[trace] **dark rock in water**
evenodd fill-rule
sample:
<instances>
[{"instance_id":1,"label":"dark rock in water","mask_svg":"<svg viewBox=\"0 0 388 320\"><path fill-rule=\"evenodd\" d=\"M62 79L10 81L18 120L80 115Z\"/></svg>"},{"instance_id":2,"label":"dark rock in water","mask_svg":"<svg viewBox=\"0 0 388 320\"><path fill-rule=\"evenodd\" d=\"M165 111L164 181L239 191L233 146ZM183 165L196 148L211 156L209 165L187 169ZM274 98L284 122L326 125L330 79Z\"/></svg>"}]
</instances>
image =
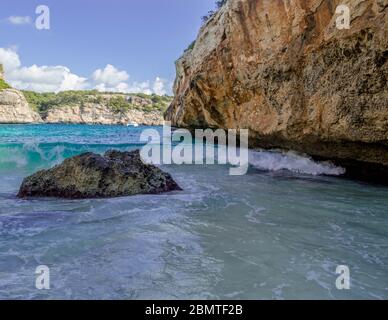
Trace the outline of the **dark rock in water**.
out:
<instances>
[{"instance_id":1,"label":"dark rock in water","mask_svg":"<svg viewBox=\"0 0 388 320\"><path fill-rule=\"evenodd\" d=\"M61 164L49 170L43 170L36 173L29 177L25 178L19 190L18 197L22 198L31 197L54 197L75 199L90 198L102 198L126 196L141 194L157 194L181 189L169 174L152 165L144 164L141 159L139 150L131 152L107 151L104 156L92 153L87 153L67 159Z\"/></svg>"}]
</instances>

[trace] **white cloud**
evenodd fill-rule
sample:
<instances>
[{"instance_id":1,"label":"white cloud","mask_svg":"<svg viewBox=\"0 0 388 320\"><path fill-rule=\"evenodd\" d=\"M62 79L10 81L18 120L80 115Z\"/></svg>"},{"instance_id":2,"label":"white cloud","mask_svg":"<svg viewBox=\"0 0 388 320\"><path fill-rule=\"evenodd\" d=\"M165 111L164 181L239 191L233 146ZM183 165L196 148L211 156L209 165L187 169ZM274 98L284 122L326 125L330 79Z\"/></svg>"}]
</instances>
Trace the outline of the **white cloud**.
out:
<instances>
[{"instance_id":1,"label":"white cloud","mask_svg":"<svg viewBox=\"0 0 388 320\"><path fill-rule=\"evenodd\" d=\"M6 71L11 71L21 66L21 63L18 55L15 50L9 49L0 48L0 63L2 63Z\"/></svg>"},{"instance_id":2,"label":"white cloud","mask_svg":"<svg viewBox=\"0 0 388 320\"><path fill-rule=\"evenodd\" d=\"M92 75L92 79L95 85L94 88L100 91L104 92L109 91L113 92L136 93L141 93L150 94L154 93L159 95L163 95L167 93L166 85L167 81L159 77L158 77L151 83L150 81L138 82L132 82L128 83L129 76L126 71L121 71L116 68L113 65L109 64L103 69L97 69Z\"/></svg>"},{"instance_id":3,"label":"white cloud","mask_svg":"<svg viewBox=\"0 0 388 320\"><path fill-rule=\"evenodd\" d=\"M121 84L129 79L129 76L126 71L120 71L110 64L109 64L102 70L103 69L98 69L93 73L92 77L96 84L98 85L102 85L102 84L108 87L112 87L113 88Z\"/></svg>"},{"instance_id":4,"label":"white cloud","mask_svg":"<svg viewBox=\"0 0 388 320\"><path fill-rule=\"evenodd\" d=\"M62 66L41 66L33 65L29 67L23 67L6 73L6 79L11 85L19 89L30 90L41 92L55 92L67 90L81 90L87 88L87 79L76 75L70 72L69 68Z\"/></svg>"},{"instance_id":5,"label":"white cloud","mask_svg":"<svg viewBox=\"0 0 388 320\"><path fill-rule=\"evenodd\" d=\"M164 95L166 94L166 90L165 88L166 82L165 80L158 77L157 77L154 82L153 87L153 92L158 95Z\"/></svg>"},{"instance_id":6,"label":"white cloud","mask_svg":"<svg viewBox=\"0 0 388 320\"><path fill-rule=\"evenodd\" d=\"M87 78L84 78L72 73L70 73L70 70L66 68L67 70L68 71L63 74L64 75L64 79L62 80L61 85L58 91L77 90L83 90L87 88L88 87Z\"/></svg>"},{"instance_id":7,"label":"white cloud","mask_svg":"<svg viewBox=\"0 0 388 320\"><path fill-rule=\"evenodd\" d=\"M153 93L151 89L150 88L150 83L149 81L145 81L143 82L133 82L128 88L127 92L138 93L152 94Z\"/></svg>"},{"instance_id":8,"label":"white cloud","mask_svg":"<svg viewBox=\"0 0 388 320\"><path fill-rule=\"evenodd\" d=\"M94 88L102 92L106 92L109 91L113 92L134 93L139 93L152 94L154 93L158 95L163 95L167 94L168 90L166 86L167 81L157 76L153 82L149 81L139 82L133 82L129 83L123 82L118 83L116 86L112 86L108 83L102 83L96 84Z\"/></svg>"},{"instance_id":9,"label":"white cloud","mask_svg":"<svg viewBox=\"0 0 388 320\"><path fill-rule=\"evenodd\" d=\"M16 25L20 25L29 24L31 23L31 17L27 16L11 16L6 20L12 24Z\"/></svg>"},{"instance_id":10,"label":"white cloud","mask_svg":"<svg viewBox=\"0 0 388 320\"><path fill-rule=\"evenodd\" d=\"M4 66L6 79L12 86L19 89L36 91L41 92L56 92L70 90L75 90L96 89L100 91L114 92L155 94L162 95L171 92L171 84L168 84L166 80L158 77L153 81L135 82L137 81L129 82L129 76L127 72L119 70L111 64L107 64L105 68L95 70L90 78L83 77L73 73L68 67L59 65L57 66L40 66L36 65L26 66L22 66L18 53L13 49L0 48L0 61Z\"/></svg>"},{"instance_id":11,"label":"white cloud","mask_svg":"<svg viewBox=\"0 0 388 320\"><path fill-rule=\"evenodd\" d=\"M12 49L8 49L0 48L0 63L3 64L7 81L14 87L19 89L30 90L41 92L48 92L46 91L56 92L66 90L79 90L87 87L87 79L74 74L65 66L40 66L34 65L27 67L22 66L20 59L16 51Z\"/></svg>"}]
</instances>

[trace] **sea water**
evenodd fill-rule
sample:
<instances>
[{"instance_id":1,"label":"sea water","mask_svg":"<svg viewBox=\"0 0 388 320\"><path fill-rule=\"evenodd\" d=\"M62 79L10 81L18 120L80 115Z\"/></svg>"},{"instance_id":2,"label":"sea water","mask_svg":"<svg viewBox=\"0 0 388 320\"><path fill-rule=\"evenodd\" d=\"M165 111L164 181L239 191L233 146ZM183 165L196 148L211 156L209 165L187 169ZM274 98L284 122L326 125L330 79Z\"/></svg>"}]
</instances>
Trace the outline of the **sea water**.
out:
<instances>
[{"instance_id":1,"label":"sea water","mask_svg":"<svg viewBox=\"0 0 388 320\"><path fill-rule=\"evenodd\" d=\"M111 199L77 200L43 199L21 200L16 195L23 178L41 169L49 168L72 156L88 151L102 153L109 149L132 150L140 148L139 137L144 127L65 125L0 125L0 299L276 299L388 299L388 188L339 178L342 169L327 163L317 163L306 157L291 152L269 151L251 151L248 175L230 177L228 165L177 165L161 166L162 170L168 171L184 190L160 195L144 195ZM41 264L50 268L50 290L38 290L35 285L36 269ZM349 267L350 290L338 290L336 269L340 264Z\"/></svg>"}]
</instances>

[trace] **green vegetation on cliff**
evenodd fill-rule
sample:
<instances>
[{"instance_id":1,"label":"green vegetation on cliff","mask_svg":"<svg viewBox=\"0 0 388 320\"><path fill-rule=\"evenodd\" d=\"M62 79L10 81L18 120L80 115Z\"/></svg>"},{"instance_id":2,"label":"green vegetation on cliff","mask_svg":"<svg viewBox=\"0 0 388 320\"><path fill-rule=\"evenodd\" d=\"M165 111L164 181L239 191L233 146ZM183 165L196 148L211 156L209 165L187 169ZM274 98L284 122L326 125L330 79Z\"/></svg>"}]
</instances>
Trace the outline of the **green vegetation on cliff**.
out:
<instances>
[{"instance_id":1,"label":"green vegetation on cliff","mask_svg":"<svg viewBox=\"0 0 388 320\"><path fill-rule=\"evenodd\" d=\"M202 15L202 20L203 24L204 24L218 12L227 2L227 0L217 0L215 4L216 4L216 10L213 10L209 11L207 15L203 16ZM186 52L193 49L195 45L196 41L192 41L189 45L184 51L185 52Z\"/></svg>"},{"instance_id":2,"label":"green vegetation on cliff","mask_svg":"<svg viewBox=\"0 0 388 320\"><path fill-rule=\"evenodd\" d=\"M227 2L227 0L217 0L216 3L216 10L212 10L208 12L208 14L202 17L203 24L204 23L205 23L217 13L219 9L221 9Z\"/></svg>"},{"instance_id":3,"label":"green vegetation on cliff","mask_svg":"<svg viewBox=\"0 0 388 320\"><path fill-rule=\"evenodd\" d=\"M69 105L87 102L90 96L99 93L96 91L68 91L57 93L39 93L32 91L23 91L23 93L31 107L36 111L40 113L44 113L52 108L59 107L62 105Z\"/></svg>"},{"instance_id":4,"label":"green vegetation on cliff","mask_svg":"<svg viewBox=\"0 0 388 320\"><path fill-rule=\"evenodd\" d=\"M6 83L3 79L0 79L0 90L11 88L11 86Z\"/></svg>"},{"instance_id":5,"label":"green vegetation on cliff","mask_svg":"<svg viewBox=\"0 0 388 320\"><path fill-rule=\"evenodd\" d=\"M4 65L0 64L0 90L6 89L10 88L10 85L7 84L4 79L4 71L3 66Z\"/></svg>"},{"instance_id":6,"label":"green vegetation on cliff","mask_svg":"<svg viewBox=\"0 0 388 320\"><path fill-rule=\"evenodd\" d=\"M96 90L91 90L87 91L67 91L56 93L39 93L31 91L22 91L32 109L38 112L42 115L46 114L50 109L68 105L82 105L86 103L92 103L109 106L114 113L126 112L133 109L140 110L147 112L156 111L164 112L168 107L172 100L172 98L168 96L149 95L140 93L133 94L115 93L103 93ZM136 101L136 98L140 98L140 101Z\"/></svg>"}]
</instances>

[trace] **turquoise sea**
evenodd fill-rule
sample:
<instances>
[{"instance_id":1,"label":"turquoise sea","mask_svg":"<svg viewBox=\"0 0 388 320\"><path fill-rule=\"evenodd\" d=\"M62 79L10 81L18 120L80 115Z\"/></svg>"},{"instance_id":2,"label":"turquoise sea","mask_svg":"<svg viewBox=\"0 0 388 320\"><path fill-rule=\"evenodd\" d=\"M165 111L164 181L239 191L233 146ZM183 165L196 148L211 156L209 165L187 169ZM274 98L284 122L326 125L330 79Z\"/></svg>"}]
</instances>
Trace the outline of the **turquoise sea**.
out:
<instances>
[{"instance_id":1,"label":"turquoise sea","mask_svg":"<svg viewBox=\"0 0 388 320\"><path fill-rule=\"evenodd\" d=\"M139 136L144 127L65 125L0 125L0 299L211 299L388 299L388 188L339 178L340 169L326 163L317 163L305 157L291 153L261 151L251 152L249 173L243 176L230 176L227 165L179 165L162 166L182 187L183 191L160 195L152 195L96 200L76 200L44 199L22 200L16 198L17 191L24 177L44 168L52 167L66 158L87 151L102 153L109 149L129 150L140 148ZM50 267L50 290L38 290L35 286L35 268L41 264ZM337 290L336 285L336 269L338 265L347 265L350 271L350 290Z\"/></svg>"}]
</instances>

